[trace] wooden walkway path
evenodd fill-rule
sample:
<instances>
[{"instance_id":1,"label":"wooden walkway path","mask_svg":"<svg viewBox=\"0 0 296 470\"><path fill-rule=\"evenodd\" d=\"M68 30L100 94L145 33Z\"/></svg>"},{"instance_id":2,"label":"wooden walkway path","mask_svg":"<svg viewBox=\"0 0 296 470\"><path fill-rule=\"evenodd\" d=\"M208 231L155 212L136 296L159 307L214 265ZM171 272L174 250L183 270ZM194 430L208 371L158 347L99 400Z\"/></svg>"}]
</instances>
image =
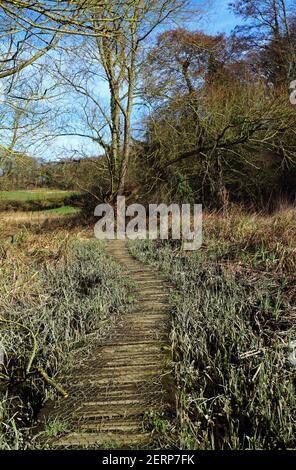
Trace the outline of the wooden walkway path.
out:
<instances>
[{"instance_id":1,"label":"wooden walkway path","mask_svg":"<svg viewBox=\"0 0 296 470\"><path fill-rule=\"evenodd\" d=\"M136 299L131 311L124 315L111 336L103 345L90 353L86 360L71 370L66 380L66 386L71 398L66 400L65 411L70 416L74 431L57 438L53 443L54 448L90 448L102 446L113 448L139 448L151 444L152 436L143 427L144 414L153 409L159 410L161 403L168 401L163 378L170 355L169 340L169 289L161 275L133 258L128 251L126 241L110 241L106 250L123 266L126 273L134 283L133 293Z\"/></svg>"}]
</instances>

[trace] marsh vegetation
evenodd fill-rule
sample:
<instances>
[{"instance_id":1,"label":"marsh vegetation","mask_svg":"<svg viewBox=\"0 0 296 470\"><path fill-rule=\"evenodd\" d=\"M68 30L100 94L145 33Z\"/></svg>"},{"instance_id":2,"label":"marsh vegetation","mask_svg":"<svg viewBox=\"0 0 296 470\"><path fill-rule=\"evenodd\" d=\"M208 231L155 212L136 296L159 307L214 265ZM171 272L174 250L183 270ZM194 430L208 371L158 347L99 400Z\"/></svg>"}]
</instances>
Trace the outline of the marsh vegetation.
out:
<instances>
[{"instance_id":1,"label":"marsh vegetation","mask_svg":"<svg viewBox=\"0 0 296 470\"><path fill-rule=\"evenodd\" d=\"M90 349L94 339L97 346L108 333L130 300L129 287L119 268L104 254L102 246L96 241L89 239L88 232L61 230L48 234L39 235L21 230L15 237L13 243L8 239L1 239L0 252L1 287L0 300L1 315L0 320L1 341L4 354L4 361L0 371L0 449L19 449L28 447L30 440L28 436L41 408L45 402L56 397L65 397L68 393L59 383L59 377L71 364L71 354L77 347Z\"/></svg>"},{"instance_id":2,"label":"marsh vegetation","mask_svg":"<svg viewBox=\"0 0 296 470\"><path fill-rule=\"evenodd\" d=\"M264 217L254 214L230 213L226 215L212 214L204 216L205 226L204 243L201 250L189 256L182 252L178 242L168 241L159 242L139 241L130 245L131 252L138 258L164 271L175 284L177 291L174 297L173 328L171 334L174 359L174 368L177 384L177 403L175 420L163 427L161 445L170 448L175 446L182 449L280 449L295 448L295 365L290 360L295 334L295 271L296 267L295 230L295 210L284 211L272 217Z\"/></svg>"}]
</instances>

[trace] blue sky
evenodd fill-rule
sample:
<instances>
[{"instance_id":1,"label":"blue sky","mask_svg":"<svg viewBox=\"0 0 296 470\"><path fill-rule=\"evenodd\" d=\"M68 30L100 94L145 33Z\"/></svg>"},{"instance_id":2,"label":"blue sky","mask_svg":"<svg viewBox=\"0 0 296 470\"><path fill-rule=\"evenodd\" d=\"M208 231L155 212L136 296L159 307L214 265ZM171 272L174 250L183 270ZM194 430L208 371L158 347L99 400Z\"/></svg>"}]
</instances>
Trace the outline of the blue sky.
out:
<instances>
[{"instance_id":1,"label":"blue sky","mask_svg":"<svg viewBox=\"0 0 296 470\"><path fill-rule=\"evenodd\" d=\"M203 13L194 15L194 21L190 21L185 23L178 22L175 26L185 26L193 30L202 30L208 34L225 33L230 33L235 26L240 20L232 14L228 7L229 0L192 0L192 5L197 6L202 5ZM54 159L62 154L71 154L71 149L83 150L83 153L90 155L98 154L97 146L86 139L73 136L70 137L62 137L55 140L49 147L46 153L46 157L50 159ZM102 82L101 90L102 94L102 98L107 98L106 93L106 84ZM170 25L166 25L166 28L174 27L174 24Z\"/></svg>"},{"instance_id":2,"label":"blue sky","mask_svg":"<svg viewBox=\"0 0 296 470\"><path fill-rule=\"evenodd\" d=\"M203 11L201 19L198 19L198 14L195 21L190 22L190 29L201 29L208 34L225 33L230 33L237 23L238 23L239 19L229 10L228 5L231 0L193 0L192 3L193 6L197 6L201 5Z\"/></svg>"},{"instance_id":3,"label":"blue sky","mask_svg":"<svg viewBox=\"0 0 296 470\"><path fill-rule=\"evenodd\" d=\"M231 31L240 20L230 11L229 12L228 6L229 0L214 0L209 13L209 22L205 24L205 29L207 33L211 34L223 32L230 33Z\"/></svg>"}]
</instances>

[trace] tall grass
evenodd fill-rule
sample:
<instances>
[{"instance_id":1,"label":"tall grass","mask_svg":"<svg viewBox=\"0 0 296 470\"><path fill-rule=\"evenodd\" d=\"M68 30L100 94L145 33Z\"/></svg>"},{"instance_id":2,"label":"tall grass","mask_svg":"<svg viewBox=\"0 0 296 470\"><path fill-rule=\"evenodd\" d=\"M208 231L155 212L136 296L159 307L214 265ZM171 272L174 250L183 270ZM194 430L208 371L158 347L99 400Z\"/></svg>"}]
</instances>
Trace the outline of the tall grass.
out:
<instances>
[{"instance_id":1,"label":"tall grass","mask_svg":"<svg viewBox=\"0 0 296 470\"><path fill-rule=\"evenodd\" d=\"M295 431L296 415L295 388L295 367L289 363L289 346L295 337L295 212L289 211L282 214L267 218L236 213L223 217L216 214L205 216L204 244L200 251L189 255L179 250L177 242L159 242L139 241L130 245L131 252L139 258L161 269L175 282L178 292L174 299L175 305L172 335L173 351L177 385L177 415L169 431L162 436L162 445L184 449L283 449L296 447Z\"/></svg>"},{"instance_id":2,"label":"tall grass","mask_svg":"<svg viewBox=\"0 0 296 470\"><path fill-rule=\"evenodd\" d=\"M20 234L11 247L8 243L2 244L1 272L2 276L0 307L0 333L5 353L5 363L0 372L0 449L26 448L27 444L27 433L44 401L54 393L63 394L67 393L59 384L56 377L71 364L71 352L76 347L88 343L90 336L98 344L111 328L122 308L130 302L129 287L120 270L104 253L99 243L95 241L67 236L63 231L52 236L35 237L27 233ZM27 264L29 257L32 264Z\"/></svg>"}]
</instances>

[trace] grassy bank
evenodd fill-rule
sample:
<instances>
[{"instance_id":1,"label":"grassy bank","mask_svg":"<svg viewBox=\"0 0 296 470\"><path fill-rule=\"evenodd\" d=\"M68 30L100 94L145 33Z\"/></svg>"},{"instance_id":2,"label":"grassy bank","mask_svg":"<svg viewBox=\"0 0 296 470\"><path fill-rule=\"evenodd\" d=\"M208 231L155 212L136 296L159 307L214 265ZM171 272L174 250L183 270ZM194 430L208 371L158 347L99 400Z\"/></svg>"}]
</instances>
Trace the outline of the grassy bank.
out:
<instances>
[{"instance_id":1,"label":"grassy bank","mask_svg":"<svg viewBox=\"0 0 296 470\"><path fill-rule=\"evenodd\" d=\"M50 209L43 211L41 211L40 214L45 216L50 215L61 215L61 216L78 214L80 211L80 209L69 205L68 205L57 208Z\"/></svg>"},{"instance_id":2,"label":"grassy bank","mask_svg":"<svg viewBox=\"0 0 296 470\"><path fill-rule=\"evenodd\" d=\"M79 196L77 192L73 191L50 190L44 189L37 189L35 190L11 191L0 191L0 211L40 211L48 209L61 208L64 206L68 206L75 202Z\"/></svg>"},{"instance_id":3,"label":"grassy bank","mask_svg":"<svg viewBox=\"0 0 296 470\"><path fill-rule=\"evenodd\" d=\"M20 233L20 230L27 231L32 231L41 233L55 230L59 227L63 228L67 226L69 228L81 225L81 212L79 208L71 206L63 206L63 207L40 211L0 211L0 222L2 225L2 233L6 232L7 236L9 234L11 237Z\"/></svg>"},{"instance_id":4,"label":"grassy bank","mask_svg":"<svg viewBox=\"0 0 296 470\"><path fill-rule=\"evenodd\" d=\"M1 290L0 295L0 330L2 345L4 349L4 365L0 366L0 449L19 449L29 447L28 434L39 410L47 399L67 393L59 387L58 378L59 374L71 366L71 356L77 346L81 347L88 338L85 354L90 347L89 334L96 332L92 337L96 345L106 336L123 308L130 302L129 287L119 268L105 255L99 242L87 239L82 232L69 233L61 229L48 235L34 235L29 232L20 232L12 241L1 238L0 251Z\"/></svg>"},{"instance_id":5,"label":"grassy bank","mask_svg":"<svg viewBox=\"0 0 296 470\"><path fill-rule=\"evenodd\" d=\"M174 422L162 424L161 447L177 447L183 449L283 449L296 447L295 432L296 413L295 394L295 367L290 361L292 342L295 338L295 279L296 265L295 210L288 210L272 217L263 217L236 212L223 217L216 214L204 216L204 243L199 251L189 254L181 251L178 242L159 242L139 241L129 246L134 255L164 271L176 285L178 292L174 299L175 305L173 320L172 340L177 388L177 413Z\"/></svg>"}]
</instances>

